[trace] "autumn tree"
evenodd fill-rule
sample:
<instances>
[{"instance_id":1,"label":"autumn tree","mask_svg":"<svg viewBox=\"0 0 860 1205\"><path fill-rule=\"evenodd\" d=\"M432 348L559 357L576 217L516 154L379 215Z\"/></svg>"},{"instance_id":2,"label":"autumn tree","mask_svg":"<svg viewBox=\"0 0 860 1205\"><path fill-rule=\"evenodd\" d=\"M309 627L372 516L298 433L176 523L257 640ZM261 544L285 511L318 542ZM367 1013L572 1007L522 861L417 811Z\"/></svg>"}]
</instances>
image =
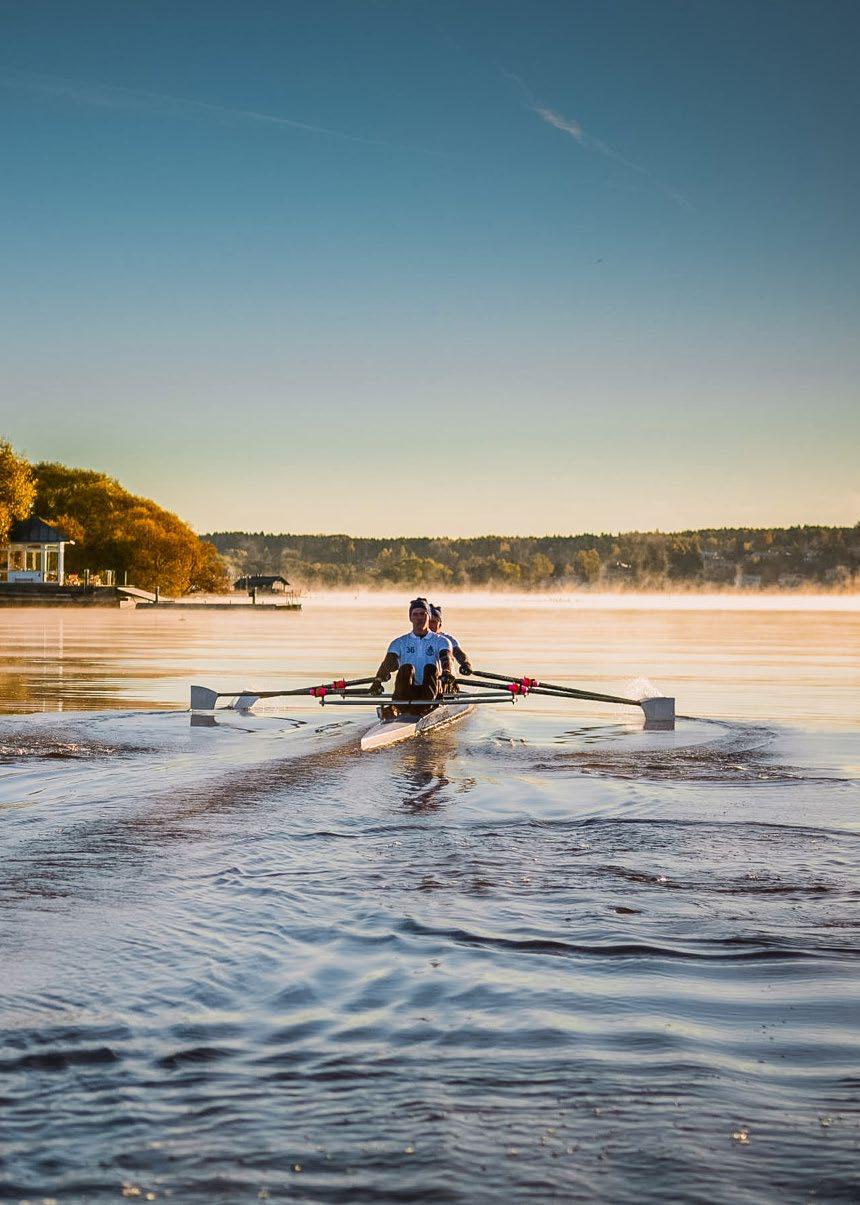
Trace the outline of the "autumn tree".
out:
<instances>
[{"instance_id":1,"label":"autumn tree","mask_svg":"<svg viewBox=\"0 0 860 1205\"><path fill-rule=\"evenodd\" d=\"M601 564L599 552L595 549L591 549L578 551L574 559L574 567L577 574L583 581L590 582L596 580L600 573Z\"/></svg>"},{"instance_id":2,"label":"autumn tree","mask_svg":"<svg viewBox=\"0 0 860 1205\"><path fill-rule=\"evenodd\" d=\"M698 536L676 536L672 540L669 552L669 574L675 578L690 578L698 576L701 572L703 564Z\"/></svg>"},{"instance_id":3,"label":"autumn tree","mask_svg":"<svg viewBox=\"0 0 860 1205\"><path fill-rule=\"evenodd\" d=\"M61 464L45 463L35 465L37 511L65 531L76 543L67 550L66 563L68 571L113 569L139 587L179 596L197 590L221 591L230 587L225 564L214 545L200 540L187 524L149 499L133 495L113 479L95 471L70 468Z\"/></svg>"},{"instance_id":4,"label":"autumn tree","mask_svg":"<svg viewBox=\"0 0 860 1205\"><path fill-rule=\"evenodd\" d=\"M0 436L0 543L4 543L8 538L10 527L14 522L25 519L31 514L36 493L31 466L24 458L16 454L10 442Z\"/></svg>"},{"instance_id":5,"label":"autumn tree","mask_svg":"<svg viewBox=\"0 0 860 1205\"><path fill-rule=\"evenodd\" d=\"M533 585L545 584L554 574L555 566L552 560L543 553L538 552L529 557L524 575L524 580Z\"/></svg>"}]
</instances>

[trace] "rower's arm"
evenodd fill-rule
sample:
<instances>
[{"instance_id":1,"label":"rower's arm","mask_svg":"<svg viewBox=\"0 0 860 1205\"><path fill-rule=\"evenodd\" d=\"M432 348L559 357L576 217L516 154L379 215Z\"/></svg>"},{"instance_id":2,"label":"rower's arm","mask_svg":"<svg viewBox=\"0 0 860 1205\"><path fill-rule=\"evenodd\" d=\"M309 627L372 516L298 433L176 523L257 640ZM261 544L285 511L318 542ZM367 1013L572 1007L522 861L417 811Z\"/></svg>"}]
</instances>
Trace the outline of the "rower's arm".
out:
<instances>
[{"instance_id":1,"label":"rower's arm","mask_svg":"<svg viewBox=\"0 0 860 1205\"><path fill-rule=\"evenodd\" d=\"M462 666L469 663L469 658L460 645L454 645L453 650L453 655L459 666Z\"/></svg>"},{"instance_id":2,"label":"rower's arm","mask_svg":"<svg viewBox=\"0 0 860 1205\"><path fill-rule=\"evenodd\" d=\"M449 643L440 650L439 659L440 667L443 674L452 674L452 669L451 648Z\"/></svg>"},{"instance_id":3,"label":"rower's arm","mask_svg":"<svg viewBox=\"0 0 860 1205\"><path fill-rule=\"evenodd\" d=\"M389 650L380 665L376 673L375 677L383 682L388 681L391 675L399 668L400 662L398 655L390 650Z\"/></svg>"}]
</instances>

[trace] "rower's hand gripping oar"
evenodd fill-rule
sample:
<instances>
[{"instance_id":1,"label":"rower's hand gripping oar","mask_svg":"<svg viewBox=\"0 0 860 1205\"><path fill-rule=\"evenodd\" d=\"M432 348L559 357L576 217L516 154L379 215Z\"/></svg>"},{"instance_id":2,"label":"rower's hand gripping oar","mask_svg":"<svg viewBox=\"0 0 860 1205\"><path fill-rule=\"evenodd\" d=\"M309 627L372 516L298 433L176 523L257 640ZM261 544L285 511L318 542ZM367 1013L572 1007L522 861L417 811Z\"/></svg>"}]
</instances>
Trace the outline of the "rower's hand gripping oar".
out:
<instances>
[{"instance_id":1,"label":"rower's hand gripping oar","mask_svg":"<svg viewBox=\"0 0 860 1205\"><path fill-rule=\"evenodd\" d=\"M309 696L321 699L332 693L345 695L347 688L372 683L373 677L351 680L337 679L329 683L277 691L268 691L218 692L202 686L192 686L190 703L191 711L214 711L218 698L235 698L234 710L247 710L260 698L299 696Z\"/></svg>"}]
</instances>

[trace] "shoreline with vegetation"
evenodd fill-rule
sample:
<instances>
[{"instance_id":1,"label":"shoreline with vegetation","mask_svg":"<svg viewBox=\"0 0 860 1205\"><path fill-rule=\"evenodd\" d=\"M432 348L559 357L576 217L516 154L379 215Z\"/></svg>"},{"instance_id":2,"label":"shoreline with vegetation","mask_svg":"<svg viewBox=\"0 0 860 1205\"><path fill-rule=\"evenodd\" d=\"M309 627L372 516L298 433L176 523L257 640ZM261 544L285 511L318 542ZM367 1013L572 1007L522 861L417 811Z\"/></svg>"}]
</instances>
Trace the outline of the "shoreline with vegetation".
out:
<instances>
[{"instance_id":1,"label":"shoreline with vegetation","mask_svg":"<svg viewBox=\"0 0 860 1205\"><path fill-rule=\"evenodd\" d=\"M46 462L31 464L0 436L0 546L14 522L36 514L71 539L65 555L68 578L109 571L117 581L174 595L226 592L248 576L283 576L295 590L406 590L637 594L698 593L805 593L852 594L860 592L860 522L850 526L805 525L782 528L708 528L667 533L659 531L518 537L493 535L464 538L434 537L354 537L344 534L304 534L224 531L198 536L186 522L148 498L134 495L105 473Z\"/></svg>"},{"instance_id":2,"label":"shoreline with vegetation","mask_svg":"<svg viewBox=\"0 0 860 1205\"><path fill-rule=\"evenodd\" d=\"M860 523L850 527L731 528L690 530L676 533L646 532L530 537L485 536L460 539L441 537L367 538L342 535L216 532L200 537L216 547L234 579L250 574L282 574L294 587L309 590L350 590L435 589L449 592L483 590L545 593L752 593L855 593L860 591Z\"/></svg>"}]
</instances>

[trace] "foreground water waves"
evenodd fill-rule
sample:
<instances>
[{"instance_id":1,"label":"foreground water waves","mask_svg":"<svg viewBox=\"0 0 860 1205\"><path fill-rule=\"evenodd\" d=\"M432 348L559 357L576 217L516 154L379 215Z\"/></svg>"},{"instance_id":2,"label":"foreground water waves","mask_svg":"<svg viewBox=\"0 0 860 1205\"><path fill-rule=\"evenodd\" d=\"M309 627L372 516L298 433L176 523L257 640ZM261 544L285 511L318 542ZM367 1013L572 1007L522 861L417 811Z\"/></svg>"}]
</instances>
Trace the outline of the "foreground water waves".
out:
<instances>
[{"instance_id":1,"label":"foreground water waves","mask_svg":"<svg viewBox=\"0 0 860 1205\"><path fill-rule=\"evenodd\" d=\"M480 710L457 728L373 755L357 744L367 717L307 705L192 724L183 706L188 681L238 688L366 671L404 616L387 605L311 606L299 617L0 614L4 655L0 691L0 974L0 1200L78 1202L122 1200L372 1202L591 1201L850 1202L860 1197L860 960L860 743L857 736L858 613L605 612L519 607L514 614L462 602L450 624L477 662L607 688L643 673L676 692L686 718L674 733L644 733L636 715L545 701Z\"/></svg>"}]
</instances>

